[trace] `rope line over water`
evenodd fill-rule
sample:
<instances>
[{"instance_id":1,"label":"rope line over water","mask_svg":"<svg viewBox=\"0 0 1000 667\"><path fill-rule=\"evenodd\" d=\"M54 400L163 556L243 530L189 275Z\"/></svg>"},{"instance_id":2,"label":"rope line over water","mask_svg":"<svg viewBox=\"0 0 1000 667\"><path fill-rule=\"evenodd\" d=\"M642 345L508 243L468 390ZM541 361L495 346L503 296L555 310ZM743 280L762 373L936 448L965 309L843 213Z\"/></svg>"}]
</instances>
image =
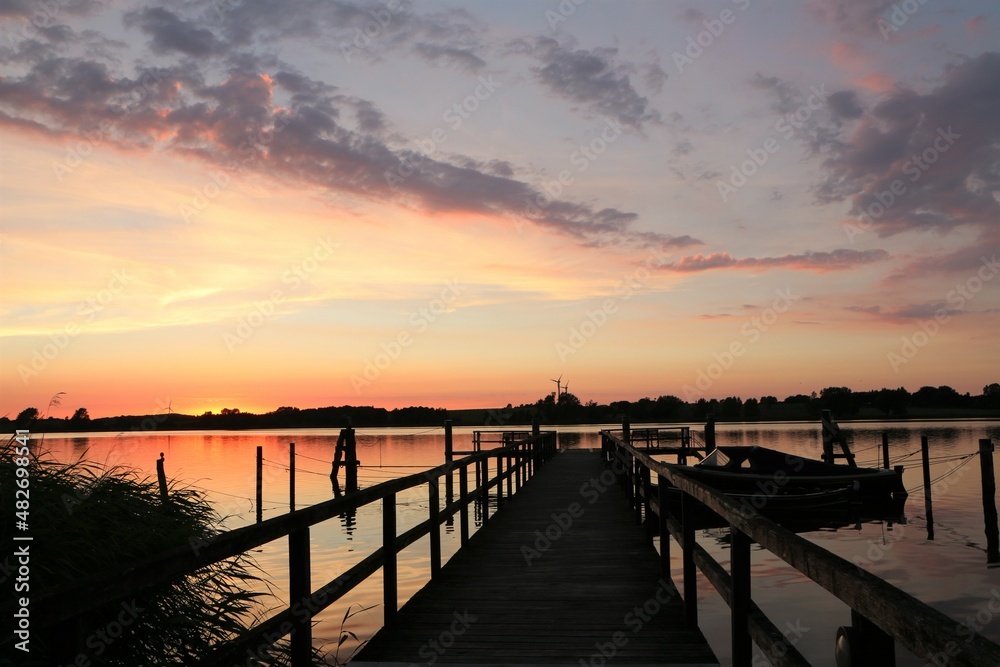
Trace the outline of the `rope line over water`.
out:
<instances>
[{"instance_id":1,"label":"rope line over water","mask_svg":"<svg viewBox=\"0 0 1000 667\"><path fill-rule=\"evenodd\" d=\"M977 451L972 453L950 458L939 459L937 463L955 460L962 461L946 472L931 480L930 485L932 486L956 473L973 460L980 453ZM919 489L924 488L922 484L906 490L908 493L912 493Z\"/></svg>"}]
</instances>

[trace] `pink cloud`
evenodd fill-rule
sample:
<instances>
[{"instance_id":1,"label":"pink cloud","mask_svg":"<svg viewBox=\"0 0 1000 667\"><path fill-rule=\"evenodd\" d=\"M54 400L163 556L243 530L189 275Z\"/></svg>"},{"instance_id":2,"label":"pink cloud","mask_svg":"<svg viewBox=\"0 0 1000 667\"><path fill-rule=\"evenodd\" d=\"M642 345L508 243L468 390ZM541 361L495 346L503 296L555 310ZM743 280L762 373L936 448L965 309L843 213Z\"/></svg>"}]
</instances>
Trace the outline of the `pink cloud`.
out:
<instances>
[{"instance_id":1,"label":"pink cloud","mask_svg":"<svg viewBox=\"0 0 1000 667\"><path fill-rule=\"evenodd\" d=\"M885 250L871 250L861 251L849 249L839 249L829 252L807 252L800 254L787 254L780 257L748 258L738 259L725 252L706 255L700 254L686 256L676 262L662 266L664 270L680 273L688 273L727 268L742 270L777 269L802 270L819 272L838 271L884 260L889 256Z\"/></svg>"},{"instance_id":2,"label":"pink cloud","mask_svg":"<svg viewBox=\"0 0 1000 667\"><path fill-rule=\"evenodd\" d=\"M989 31L987 24L988 18L982 14L968 19L965 23L965 28L968 34L979 36L987 34Z\"/></svg>"}]
</instances>

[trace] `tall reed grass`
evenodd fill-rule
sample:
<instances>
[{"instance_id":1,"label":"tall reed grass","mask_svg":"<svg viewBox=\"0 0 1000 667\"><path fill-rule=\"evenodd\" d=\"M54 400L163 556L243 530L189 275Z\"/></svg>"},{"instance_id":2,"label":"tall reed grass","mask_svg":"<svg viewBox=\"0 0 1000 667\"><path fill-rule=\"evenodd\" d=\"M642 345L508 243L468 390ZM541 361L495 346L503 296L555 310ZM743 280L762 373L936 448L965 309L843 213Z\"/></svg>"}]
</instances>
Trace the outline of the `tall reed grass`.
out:
<instances>
[{"instance_id":1,"label":"tall reed grass","mask_svg":"<svg viewBox=\"0 0 1000 667\"><path fill-rule=\"evenodd\" d=\"M28 531L17 534L30 535L30 598L100 573L119 572L129 564L195 540L203 540L217 534L222 520L200 491L169 483L169 502L162 503L157 482L121 466L105 468L84 459L67 465L43 453L33 452L30 456L30 514ZM256 623L275 601L265 577L249 555L243 554L194 571L176 580L99 609L75 621L56 627L32 629L29 655L15 649L6 620L0 646L0 665L94 665L122 667L198 664L211 646L232 638ZM13 438L0 448L0 535L8 546L15 532L15 442ZM13 603L13 575L6 574L0 604L5 620ZM252 665L279 665L287 663L282 645ZM315 651L315 664L324 664Z\"/></svg>"}]
</instances>

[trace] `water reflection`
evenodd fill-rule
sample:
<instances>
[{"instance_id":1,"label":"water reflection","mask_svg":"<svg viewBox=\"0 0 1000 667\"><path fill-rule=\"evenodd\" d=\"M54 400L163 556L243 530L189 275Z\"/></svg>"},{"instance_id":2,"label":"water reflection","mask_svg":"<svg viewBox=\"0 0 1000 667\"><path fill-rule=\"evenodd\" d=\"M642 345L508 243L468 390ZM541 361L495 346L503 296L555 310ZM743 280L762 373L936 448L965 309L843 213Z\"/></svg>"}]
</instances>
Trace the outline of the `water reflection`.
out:
<instances>
[{"instance_id":1,"label":"water reflection","mask_svg":"<svg viewBox=\"0 0 1000 667\"><path fill-rule=\"evenodd\" d=\"M900 461L908 467L903 480L911 493L909 525L857 524L802 535L808 539L883 578L956 618L974 615L985 603L983 592L1000 587L1000 570L984 569L983 519L978 467L975 463L944 479L934 490L934 518L939 531L933 544L925 540L919 454ZM68 438L46 437L45 444L59 460L73 461L85 452L88 460L131 466L152 477L158 452L166 451L167 476L203 489L232 528L254 522L255 448L262 445L265 459L288 463L288 442L296 442L296 505L303 507L336 497L336 488L328 480L339 428L292 431L98 434ZM754 600L783 619L789 615L818 630L803 638L800 647L808 654L829 657L830 634L823 628L850 620L842 604L770 554L754 550ZM975 451L979 437L1000 440L998 422L840 423L861 465L879 465L882 431L888 431L894 461L919 449L920 435L929 435L932 457ZM360 486L367 487L444 463L443 428L425 434L403 429L357 429ZM330 581L381 545L381 506L374 503L320 525L311 535L314 582ZM761 445L816 459L822 450L819 424L718 424L719 445ZM382 596L377 576L323 614L314 635L337 644L340 624L348 605L380 605ZM427 576L429 557L425 542L419 542L400 553L400 602L422 585ZM263 487L265 519L285 512L288 506L289 478L287 467L264 467ZM702 629L717 646L728 642L728 608L714 593L703 599ZM287 591L287 543L279 539L254 554L281 594ZM428 498L425 486L400 495L397 516L399 533L427 519ZM560 449L598 448L600 426L558 426ZM381 626L379 608L351 619L349 629L363 638ZM458 549L460 537L451 518L442 534L442 552L446 558ZM698 538L720 563L728 560L728 546L715 539L721 532ZM472 426L455 429L455 450L471 450ZM482 526L483 503L480 499L469 508L471 529ZM949 473L954 463L932 463L932 480ZM675 581L680 581L680 549L673 547ZM987 637L1000 641L1000 622L986 627ZM490 515L496 511L495 488L488 502ZM473 488L474 470L469 470L469 489Z\"/></svg>"}]
</instances>

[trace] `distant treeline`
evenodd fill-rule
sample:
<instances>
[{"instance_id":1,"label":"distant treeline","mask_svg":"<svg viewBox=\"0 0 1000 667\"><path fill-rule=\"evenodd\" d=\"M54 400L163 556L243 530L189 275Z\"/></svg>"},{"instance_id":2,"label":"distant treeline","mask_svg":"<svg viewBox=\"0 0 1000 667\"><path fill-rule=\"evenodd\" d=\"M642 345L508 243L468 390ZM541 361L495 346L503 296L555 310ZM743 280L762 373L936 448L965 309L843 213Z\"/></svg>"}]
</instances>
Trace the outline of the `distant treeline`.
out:
<instances>
[{"instance_id":1,"label":"distant treeline","mask_svg":"<svg viewBox=\"0 0 1000 667\"><path fill-rule=\"evenodd\" d=\"M14 419L0 418L0 431L12 432L16 427L36 432L275 429L302 428L342 428L350 422L354 427L439 426L449 418L457 425L481 425L490 427L529 424L536 419L542 424L613 423L627 418L634 422L703 422L709 413L719 421L789 421L818 419L822 410L829 408L838 419L865 418L1000 418L1000 383L986 385L981 395L961 394L949 386L925 386L912 393L903 388L856 392L846 387L827 387L818 393L793 395L780 400L774 396L744 399L736 397L688 402L672 395L600 404L593 401L582 403L575 394L548 395L535 402L495 409L452 410L417 406L389 410L371 406L349 406L314 408L281 407L272 412L256 414L229 407L218 413L207 412L198 416L167 412L153 415L123 416L91 419L85 408L78 408L71 418L44 417L36 408L26 408Z\"/></svg>"},{"instance_id":2,"label":"distant treeline","mask_svg":"<svg viewBox=\"0 0 1000 667\"><path fill-rule=\"evenodd\" d=\"M390 426L440 426L448 417L448 411L439 408L421 407L409 407L390 410L369 406L343 406L301 409L292 407L281 407L271 413L257 414L227 408L218 413L207 412L199 416L165 412L153 415L123 416L90 419L84 408L77 411L72 418L43 418L34 407L21 412L15 420L0 417L0 430L10 431L16 428L28 428L35 432L112 431L122 432L166 430L221 430L307 428L344 428L350 420L354 426L363 427Z\"/></svg>"},{"instance_id":3,"label":"distant treeline","mask_svg":"<svg viewBox=\"0 0 1000 667\"><path fill-rule=\"evenodd\" d=\"M1000 417L1000 384L994 383L984 387L982 395L960 394L949 386L934 387L926 386L912 393L903 388L855 392L846 387L828 387L818 393L793 395L780 400L774 396L743 399L735 396L722 399L700 399L695 402L686 402L677 396L669 395L632 401L617 401L604 405L593 402L581 403L577 396L567 393L557 399L553 393L532 404L510 405L501 410L485 411L489 423L527 423L536 417L543 423L557 424L576 423L614 423L627 416L632 422L703 422L707 415L713 415L717 421L786 421L818 419L823 409L830 409L836 418L921 418Z\"/></svg>"}]
</instances>

